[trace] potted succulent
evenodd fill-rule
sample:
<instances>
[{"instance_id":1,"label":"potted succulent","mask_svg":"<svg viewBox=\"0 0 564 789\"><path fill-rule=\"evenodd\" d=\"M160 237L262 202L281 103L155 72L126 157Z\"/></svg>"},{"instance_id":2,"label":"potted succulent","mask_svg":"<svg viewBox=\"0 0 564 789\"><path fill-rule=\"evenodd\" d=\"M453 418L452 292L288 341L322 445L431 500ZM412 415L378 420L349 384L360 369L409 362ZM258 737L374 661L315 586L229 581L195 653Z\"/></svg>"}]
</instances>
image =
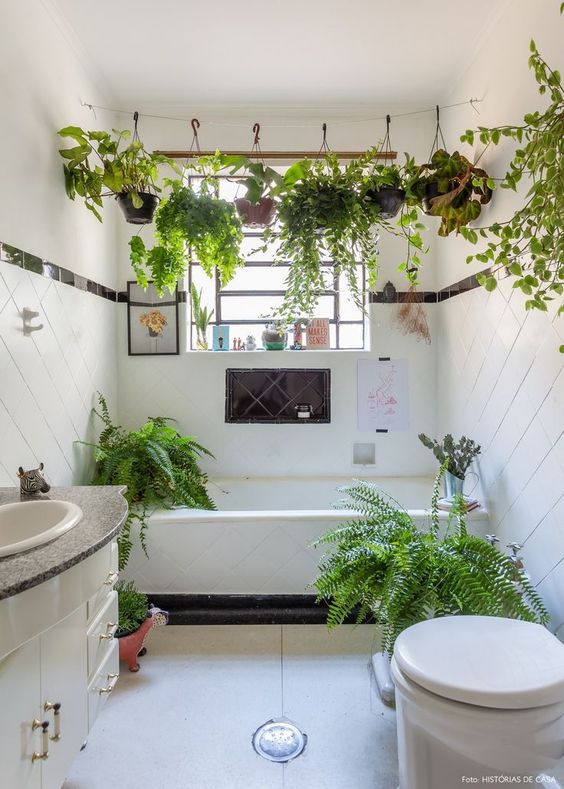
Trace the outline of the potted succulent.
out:
<instances>
[{"instance_id":1,"label":"potted succulent","mask_svg":"<svg viewBox=\"0 0 564 789\"><path fill-rule=\"evenodd\" d=\"M264 228L272 224L275 216L276 204L274 199L271 195L272 190L282 183L282 176L272 168L267 166L262 162L254 162L245 156L231 155L233 156L221 156L222 166L231 168L232 173L236 173L241 170L245 170L244 184L246 188L245 197L239 197L234 200L235 207L244 225L254 228Z\"/></svg>"},{"instance_id":2,"label":"potted succulent","mask_svg":"<svg viewBox=\"0 0 564 789\"><path fill-rule=\"evenodd\" d=\"M68 126L57 132L61 137L74 141L74 147L61 149L59 153L65 161L64 167L65 185L68 197L73 201L77 195L83 199L87 208L102 222L102 217L99 210L103 205L103 198L114 194L129 224L147 224L151 222L159 201L158 194L161 190L157 183L159 175L159 166L165 164L175 167L174 163L165 156L147 152L136 134L131 142L127 142L131 135L129 131L114 131L112 135L104 131L86 131L76 126Z\"/></svg>"},{"instance_id":3,"label":"potted succulent","mask_svg":"<svg viewBox=\"0 0 564 789\"><path fill-rule=\"evenodd\" d=\"M176 287L178 278L185 274L188 263L188 248L210 278L217 269L223 286L229 282L238 267L245 266L239 249L243 238L241 223L233 204L217 197L217 180L210 176L202 179L198 192L180 180L168 181L171 191L168 199L161 201L155 217L155 236L157 244L148 250L139 234L130 239L130 259L139 284L146 288L150 277L159 293L167 289L173 292Z\"/></svg>"},{"instance_id":4,"label":"potted succulent","mask_svg":"<svg viewBox=\"0 0 564 789\"><path fill-rule=\"evenodd\" d=\"M456 495L462 496L464 483L470 465L481 452L481 447L466 436L462 436L459 441L455 442L451 434L447 434L441 442L430 438L421 432L419 439L426 447L432 450L435 457L445 470L444 474L446 493L445 498L449 501L453 501Z\"/></svg>"},{"instance_id":5,"label":"potted succulent","mask_svg":"<svg viewBox=\"0 0 564 789\"><path fill-rule=\"evenodd\" d=\"M284 350L287 346L288 334L286 330L285 323L280 321L269 321L262 333L262 342L265 350L270 351Z\"/></svg>"},{"instance_id":6,"label":"potted succulent","mask_svg":"<svg viewBox=\"0 0 564 789\"><path fill-rule=\"evenodd\" d=\"M359 186L359 164L353 161L345 168L341 168L335 154L328 153L321 158L296 162L285 173L282 184L276 188L276 195L279 199L278 214L280 225L279 245L276 260L290 263L283 303L278 316L289 323L294 315L312 316L321 292L332 287L332 277L344 273L353 299L363 310L364 296L358 277L358 263L364 263L367 274L367 288L373 289L377 274L377 235L374 231L374 223L378 221L372 206L362 197ZM331 261L331 282L328 281L328 267L327 260ZM267 242L272 236L268 227L264 235Z\"/></svg>"},{"instance_id":7,"label":"potted succulent","mask_svg":"<svg viewBox=\"0 0 564 789\"><path fill-rule=\"evenodd\" d=\"M537 591L522 568L517 566L511 557L502 553L488 540L467 532L462 498L457 496L457 505L449 517L449 528L441 531L437 507L442 469L436 479L433 493L430 528L420 529L409 514L371 482L357 479L343 490L348 499L338 504L359 514L357 520L349 519L316 542L329 550L321 561L318 576L312 585L318 589L318 599L329 602L328 627L343 623L351 614L357 623L370 619L383 626L383 650L389 661L397 636L409 626L429 618L447 615L475 615L502 616L547 624L548 614Z\"/></svg>"},{"instance_id":8,"label":"potted succulent","mask_svg":"<svg viewBox=\"0 0 564 789\"><path fill-rule=\"evenodd\" d=\"M138 657L146 653L145 643L149 633L153 627L168 624L168 613L148 604L148 597L136 589L133 582L118 581L115 587L118 595L118 605L119 615L116 636L119 640L119 660L127 663L130 671L135 672L139 671Z\"/></svg>"},{"instance_id":9,"label":"potted succulent","mask_svg":"<svg viewBox=\"0 0 564 789\"><path fill-rule=\"evenodd\" d=\"M194 283L191 283L192 318L196 329L197 349L201 350L208 350L207 333L208 326L214 314L214 310L209 311L207 307L203 307L201 302L202 288L199 293Z\"/></svg>"},{"instance_id":10,"label":"potted succulent","mask_svg":"<svg viewBox=\"0 0 564 789\"><path fill-rule=\"evenodd\" d=\"M439 149L433 153L430 163L420 166L420 174L413 186L413 191L420 200L423 211L430 215L441 217L441 224L438 232L439 236L445 236L454 231L458 232L461 227L476 219L481 214L481 207L489 202L492 195L491 180L486 171L473 165L469 160L457 151L451 154L443 149Z\"/></svg>"}]
</instances>

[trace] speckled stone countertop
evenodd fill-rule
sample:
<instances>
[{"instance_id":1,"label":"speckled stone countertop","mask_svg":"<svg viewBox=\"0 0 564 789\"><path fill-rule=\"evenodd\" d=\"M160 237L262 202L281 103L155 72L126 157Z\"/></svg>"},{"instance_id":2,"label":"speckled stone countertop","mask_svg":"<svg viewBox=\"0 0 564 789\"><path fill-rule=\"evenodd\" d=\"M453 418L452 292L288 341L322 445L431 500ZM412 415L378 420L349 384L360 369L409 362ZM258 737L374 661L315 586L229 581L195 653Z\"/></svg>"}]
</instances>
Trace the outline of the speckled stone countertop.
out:
<instances>
[{"instance_id":1,"label":"speckled stone countertop","mask_svg":"<svg viewBox=\"0 0 564 789\"><path fill-rule=\"evenodd\" d=\"M122 494L125 488L120 486L77 486L73 487L52 487L48 494L21 497L18 488L0 488L0 505L35 499L63 500L75 503L82 509L83 517L77 525L53 541L24 552L0 558L0 599L10 597L41 583L77 564L101 548L119 533L127 514L127 504Z\"/></svg>"}]
</instances>

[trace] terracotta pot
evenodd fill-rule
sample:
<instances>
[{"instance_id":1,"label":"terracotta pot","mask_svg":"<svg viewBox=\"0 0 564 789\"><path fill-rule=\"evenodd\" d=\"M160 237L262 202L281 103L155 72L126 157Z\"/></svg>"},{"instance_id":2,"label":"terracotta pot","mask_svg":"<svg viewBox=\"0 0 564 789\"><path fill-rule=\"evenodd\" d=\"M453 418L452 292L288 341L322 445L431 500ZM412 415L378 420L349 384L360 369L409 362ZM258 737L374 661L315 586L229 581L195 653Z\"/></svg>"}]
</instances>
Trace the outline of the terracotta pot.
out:
<instances>
[{"instance_id":1,"label":"terracotta pot","mask_svg":"<svg viewBox=\"0 0 564 789\"><path fill-rule=\"evenodd\" d=\"M154 625L154 619L151 617L147 617L139 628L135 631L127 635L118 636L119 644L119 655L120 661L127 662L130 672L135 672L139 671L139 665L136 658L143 648L144 644L149 632Z\"/></svg>"},{"instance_id":2,"label":"terracotta pot","mask_svg":"<svg viewBox=\"0 0 564 789\"><path fill-rule=\"evenodd\" d=\"M146 192L141 192L139 195L143 201L143 205L137 209L133 204L129 193L122 193L117 196L118 203L125 217L127 223L134 224L148 224L152 222L154 214L159 203L159 199L156 195Z\"/></svg>"},{"instance_id":3,"label":"terracotta pot","mask_svg":"<svg viewBox=\"0 0 564 789\"><path fill-rule=\"evenodd\" d=\"M266 197L261 197L258 204L253 204L245 198L237 198L234 202L237 211L246 226L259 228L269 226L274 221L275 209L275 203L273 199Z\"/></svg>"}]
</instances>

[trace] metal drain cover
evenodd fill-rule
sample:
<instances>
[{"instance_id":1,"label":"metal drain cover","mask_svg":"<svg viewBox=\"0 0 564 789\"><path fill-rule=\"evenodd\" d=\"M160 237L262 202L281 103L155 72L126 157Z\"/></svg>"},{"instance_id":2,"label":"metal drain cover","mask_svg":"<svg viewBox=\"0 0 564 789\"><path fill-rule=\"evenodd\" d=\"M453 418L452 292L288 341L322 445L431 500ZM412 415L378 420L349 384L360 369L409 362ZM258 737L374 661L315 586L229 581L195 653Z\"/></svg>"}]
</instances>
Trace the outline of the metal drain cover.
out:
<instances>
[{"instance_id":1,"label":"metal drain cover","mask_svg":"<svg viewBox=\"0 0 564 789\"><path fill-rule=\"evenodd\" d=\"M257 729L252 738L253 747L257 754L270 761L283 763L292 760L302 753L307 743L307 735L300 730L297 725L282 718L269 720Z\"/></svg>"}]
</instances>

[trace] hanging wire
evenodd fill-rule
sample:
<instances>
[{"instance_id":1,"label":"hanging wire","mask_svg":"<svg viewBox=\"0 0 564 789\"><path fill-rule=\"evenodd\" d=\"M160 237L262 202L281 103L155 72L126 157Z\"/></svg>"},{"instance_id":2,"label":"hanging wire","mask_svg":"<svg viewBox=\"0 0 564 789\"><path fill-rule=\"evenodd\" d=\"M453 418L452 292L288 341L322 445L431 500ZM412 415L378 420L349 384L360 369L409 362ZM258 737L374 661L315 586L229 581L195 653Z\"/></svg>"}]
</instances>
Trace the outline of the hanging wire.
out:
<instances>
[{"instance_id":1,"label":"hanging wire","mask_svg":"<svg viewBox=\"0 0 564 789\"><path fill-rule=\"evenodd\" d=\"M139 112L135 111L133 115L134 125L133 138L132 138L134 142L140 142L140 136L139 138L138 128Z\"/></svg>"},{"instance_id":2,"label":"hanging wire","mask_svg":"<svg viewBox=\"0 0 564 789\"><path fill-rule=\"evenodd\" d=\"M189 151L191 152L195 149L199 153L201 153L201 150L199 141L198 130L200 127L200 123L198 119L194 117L190 122L191 128L192 126L193 135Z\"/></svg>"},{"instance_id":3,"label":"hanging wire","mask_svg":"<svg viewBox=\"0 0 564 789\"><path fill-rule=\"evenodd\" d=\"M437 104L435 109L436 113L436 127L435 134L432 145L431 150L429 157L429 162L433 155L439 148L439 140L442 144L442 146L445 150L447 148L442 131L440 124L440 108Z\"/></svg>"},{"instance_id":4,"label":"hanging wire","mask_svg":"<svg viewBox=\"0 0 564 789\"><path fill-rule=\"evenodd\" d=\"M370 122L385 121L387 116L371 116L343 121L333 120L333 126L348 126ZM116 114L132 115L132 111L98 105L82 101L81 106L87 107L95 114L95 109ZM148 113L139 113L140 117L185 123L189 122L189 118L177 116ZM317 128L317 123L274 123L262 124L268 128ZM441 106L440 110L444 110L469 105L479 114L479 110L474 105L484 100L476 98ZM393 114L390 118L399 118L425 114L436 111L436 107ZM207 121L208 125L222 127L238 127L243 128L247 127L247 123L242 123L219 121Z\"/></svg>"},{"instance_id":5,"label":"hanging wire","mask_svg":"<svg viewBox=\"0 0 564 789\"><path fill-rule=\"evenodd\" d=\"M320 158L322 154L325 156L331 152L327 142L327 124L325 121L322 125L322 142L316 158Z\"/></svg>"},{"instance_id":6,"label":"hanging wire","mask_svg":"<svg viewBox=\"0 0 564 789\"><path fill-rule=\"evenodd\" d=\"M254 136L253 143L250 154L251 160L255 156L262 163L265 168L266 165L260 144L260 123L255 122L252 129Z\"/></svg>"}]
</instances>

